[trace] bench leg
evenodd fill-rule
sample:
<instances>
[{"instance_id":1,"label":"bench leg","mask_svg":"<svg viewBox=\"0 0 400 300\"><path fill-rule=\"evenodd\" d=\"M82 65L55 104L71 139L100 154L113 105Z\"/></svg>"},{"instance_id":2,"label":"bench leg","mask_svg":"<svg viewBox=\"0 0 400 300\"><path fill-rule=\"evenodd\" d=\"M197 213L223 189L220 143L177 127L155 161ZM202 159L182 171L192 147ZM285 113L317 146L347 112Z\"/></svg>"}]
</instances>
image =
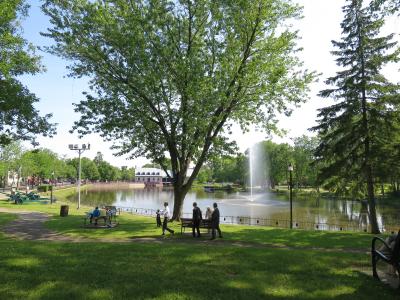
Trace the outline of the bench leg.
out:
<instances>
[{"instance_id":1,"label":"bench leg","mask_svg":"<svg viewBox=\"0 0 400 300\"><path fill-rule=\"evenodd\" d=\"M373 251L372 250L371 255L372 266L373 276L374 278L379 279L376 269L377 257Z\"/></svg>"}]
</instances>

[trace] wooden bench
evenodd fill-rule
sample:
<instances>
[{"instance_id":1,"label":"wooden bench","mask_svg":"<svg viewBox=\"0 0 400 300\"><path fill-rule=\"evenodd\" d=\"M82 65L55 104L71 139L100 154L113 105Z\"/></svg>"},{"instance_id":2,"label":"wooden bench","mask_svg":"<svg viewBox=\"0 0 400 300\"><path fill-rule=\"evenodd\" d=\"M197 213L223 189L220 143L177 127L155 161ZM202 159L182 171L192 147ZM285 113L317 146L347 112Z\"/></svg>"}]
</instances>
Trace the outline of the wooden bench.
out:
<instances>
[{"instance_id":1,"label":"wooden bench","mask_svg":"<svg viewBox=\"0 0 400 300\"><path fill-rule=\"evenodd\" d=\"M182 218L180 219L181 223L181 233L182 235L186 228L193 228L193 222L192 218ZM211 220L207 219L203 219L200 221L200 225L199 228L208 229L206 230L211 230Z\"/></svg>"},{"instance_id":2,"label":"wooden bench","mask_svg":"<svg viewBox=\"0 0 400 300\"><path fill-rule=\"evenodd\" d=\"M400 289L400 229L392 247L386 241L379 237L374 237L372 241L371 254L373 274L374 277L380 280L388 283L392 286L396 288ZM386 272L378 270L377 265L380 261L387 265L387 270ZM377 249L378 241L382 245Z\"/></svg>"}]
</instances>

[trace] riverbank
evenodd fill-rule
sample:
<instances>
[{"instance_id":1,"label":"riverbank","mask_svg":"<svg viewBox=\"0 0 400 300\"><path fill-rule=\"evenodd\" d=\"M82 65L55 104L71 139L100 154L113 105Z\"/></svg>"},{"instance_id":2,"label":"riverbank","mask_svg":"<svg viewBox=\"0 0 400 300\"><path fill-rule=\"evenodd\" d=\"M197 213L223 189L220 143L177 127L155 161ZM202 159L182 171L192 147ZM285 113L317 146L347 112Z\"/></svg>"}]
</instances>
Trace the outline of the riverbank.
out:
<instances>
[{"instance_id":1,"label":"riverbank","mask_svg":"<svg viewBox=\"0 0 400 300\"><path fill-rule=\"evenodd\" d=\"M120 226L113 229L102 229L94 230L81 228L83 209L79 211L72 207L67 218L58 217L59 204L41 206L37 204L18 206L0 202L0 207L7 207L13 210L40 211L47 213L50 219L45 225L47 229L67 237L98 239L100 243L86 242L65 243L61 242L14 240L0 233L0 246L2 250L2 261L0 289L4 298L11 299L179 299L334 299L394 299L397 293L370 277L370 266L368 252L371 236L367 234L315 232L267 228L261 230L244 226L221 226L225 236L222 240L210 241L206 238L194 239L189 235L176 234L162 239L153 218L124 214L119 217ZM0 226L6 226L15 220L16 216L9 213L0 213ZM178 224L172 223L175 230L179 229ZM144 238L149 241L139 243Z\"/></svg>"}]
</instances>

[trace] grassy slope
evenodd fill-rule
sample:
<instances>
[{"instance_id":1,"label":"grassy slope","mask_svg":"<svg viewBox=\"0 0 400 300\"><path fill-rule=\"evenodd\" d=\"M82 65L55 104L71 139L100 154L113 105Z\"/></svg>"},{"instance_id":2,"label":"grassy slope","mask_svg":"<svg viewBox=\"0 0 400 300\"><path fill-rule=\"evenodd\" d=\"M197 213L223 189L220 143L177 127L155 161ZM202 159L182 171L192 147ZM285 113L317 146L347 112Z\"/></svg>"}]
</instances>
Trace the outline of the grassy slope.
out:
<instances>
[{"instance_id":1,"label":"grassy slope","mask_svg":"<svg viewBox=\"0 0 400 300\"><path fill-rule=\"evenodd\" d=\"M368 255L336 252L325 252L310 250L296 250L224 246L208 244L182 243L188 237L174 236L180 243L72 243L17 241L0 236L0 279L0 298L9 299L213 299L394 299L399 296L397 292L389 289L365 274L370 268ZM371 236L366 234L322 232L242 226L223 226L225 240L234 240L295 246L313 246L331 248L341 247L368 249ZM128 215L120 216L121 226L111 230L86 230L81 227L82 213L70 205L70 216L66 218L57 217L60 204L50 205L28 205L16 206L0 201L0 206L4 207L47 212L54 215L47 227L75 236L106 237L115 239L139 236L159 236L160 230L155 227L155 219ZM13 219L13 215L0 213L0 225Z\"/></svg>"}]
</instances>

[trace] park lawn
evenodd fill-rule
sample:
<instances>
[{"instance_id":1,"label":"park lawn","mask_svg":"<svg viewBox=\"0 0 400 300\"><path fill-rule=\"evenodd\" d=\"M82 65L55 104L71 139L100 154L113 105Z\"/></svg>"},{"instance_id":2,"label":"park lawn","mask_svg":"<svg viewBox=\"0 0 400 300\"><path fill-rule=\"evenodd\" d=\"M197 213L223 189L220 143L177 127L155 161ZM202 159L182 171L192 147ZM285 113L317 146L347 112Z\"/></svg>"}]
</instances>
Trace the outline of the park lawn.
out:
<instances>
[{"instance_id":1,"label":"park lawn","mask_svg":"<svg viewBox=\"0 0 400 300\"><path fill-rule=\"evenodd\" d=\"M369 250L372 237L370 234L354 232L341 232L319 231L295 229L294 230L261 226L233 225L221 225L224 237L223 241L239 242L243 242L281 246L302 247L310 247L336 249L340 248L345 249L361 249L367 251ZM103 239L122 240L131 239L137 237L159 237L161 233L161 229L156 227L156 223L155 218L122 213L118 218L119 226L112 229L89 229L83 228L83 215L92 208L83 206L78 211L74 205L69 204L69 217L59 217L61 203L45 205L35 203L31 204L15 205L0 199L0 207L23 210L44 212L49 214L53 217L45 224L49 229L74 237L84 237L96 239ZM176 222L172 222L169 227L174 229L177 234L171 238L178 239L191 239L190 235L180 236L180 223ZM190 232L191 228L186 228L186 232ZM204 233L204 239L210 236Z\"/></svg>"},{"instance_id":2,"label":"park lawn","mask_svg":"<svg viewBox=\"0 0 400 300\"><path fill-rule=\"evenodd\" d=\"M212 244L176 243L76 243L21 241L6 238L0 234L0 279L0 290L1 298L8 299L379 299L395 299L399 293L383 285L365 273L369 271L369 257L362 254L339 253L308 250L299 250L218 246ZM9 214L0 213L0 224L10 221L14 218Z\"/></svg>"},{"instance_id":3,"label":"park lawn","mask_svg":"<svg viewBox=\"0 0 400 300\"><path fill-rule=\"evenodd\" d=\"M335 249L339 248L346 249L361 249L368 252L372 238L371 234L348 232L310 231L298 229L293 230L260 226L230 225L220 225L224 236L223 241L240 242L245 242L259 244L271 244L279 246L307 247L330 248ZM49 229L63 233L71 236L80 237L122 239L127 239L138 237L158 237L161 233L161 229L156 227L156 223L155 218L128 214L124 213L118 217L119 226L112 229L86 229L82 227L83 221L82 216L76 215L72 215L65 217L54 216L45 224ZM173 222L168 224L177 233L171 238L178 239L191 239L191 228L186 228L186 235L180 236L180 222ZM203 228L203 240L210 237Z\"/></svg>"}]
</instances>

